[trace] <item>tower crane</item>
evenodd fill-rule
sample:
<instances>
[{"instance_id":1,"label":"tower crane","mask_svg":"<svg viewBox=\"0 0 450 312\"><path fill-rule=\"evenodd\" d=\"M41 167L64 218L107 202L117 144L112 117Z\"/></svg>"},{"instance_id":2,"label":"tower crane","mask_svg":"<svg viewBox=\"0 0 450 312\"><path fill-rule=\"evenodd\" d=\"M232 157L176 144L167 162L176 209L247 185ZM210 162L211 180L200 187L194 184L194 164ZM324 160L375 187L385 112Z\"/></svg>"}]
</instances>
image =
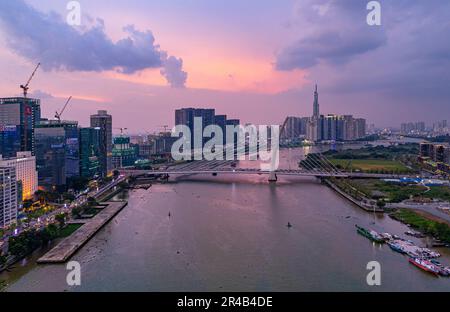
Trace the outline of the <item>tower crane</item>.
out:
<instances>
[{"instance_id":1,"label":"tower crane","mask_svg":"<svg viewBox=\"0 0 450 312\"><path fill-rule=\"evenodd\" d=\"M25 99L26 98L28 93L29 87L30 84L37 71L41 64L42 63L38 63L36 67L32 73L30 77L26 83L25 85L20 85L20 87L23 91L23 95Z\"/></svg>"},{"instance_id":2,"label":"tower crane","mask_svg":"<svg viewBox=\"0 0 450 312\"><path fill-rule=\"evenodd\" d=\"M70 96L66 102L62 109L59 113L57 112L55 113L55 117L58 121L60 124L61 120L61 117L68 105L72 98L72 96Z\"/></svg>"},{"instance_id":3,"label":"tower crane","mask_svg":"<svg viewBox=\"0 0 450 312\"><path fill-rule=\"evenodd\" d=\"M33 114L31 107L27 104L27 100L26 100L28 93L30 83L32 80L41 64L42 63L38 63L25 85L20 85L20 87L23 91L23 107L25 116L24 117L24 132L23 137L24 139L22 148L27 149L31 149L32 151L33 146L32 148L33 143L31 143L31 146L28 146L28 117L33 115L31 114Z\"/></svg>"}]
</instances>

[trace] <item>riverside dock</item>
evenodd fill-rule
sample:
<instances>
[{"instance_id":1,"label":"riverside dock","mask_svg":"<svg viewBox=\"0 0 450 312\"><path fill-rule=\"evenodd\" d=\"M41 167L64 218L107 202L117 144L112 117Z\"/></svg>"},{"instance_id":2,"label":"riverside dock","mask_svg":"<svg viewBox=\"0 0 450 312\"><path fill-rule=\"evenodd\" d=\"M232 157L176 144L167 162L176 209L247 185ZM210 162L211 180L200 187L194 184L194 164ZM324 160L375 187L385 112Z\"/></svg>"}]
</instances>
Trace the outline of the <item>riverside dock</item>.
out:
<instances>
[{"instance_id":1,"label":"riverside dock","mask_svg":"<svg viewBox=\"0 0 450 312\"><path fill-rule=\"evenodd\" d=\"M85 244L106 224L126 206L128 202L105 202L106 207L94 217L83 225L70 236L61 241L60 243L36 261L41 264L47 264L64 263L69 259Z\"/></svg>"}]
</instances>

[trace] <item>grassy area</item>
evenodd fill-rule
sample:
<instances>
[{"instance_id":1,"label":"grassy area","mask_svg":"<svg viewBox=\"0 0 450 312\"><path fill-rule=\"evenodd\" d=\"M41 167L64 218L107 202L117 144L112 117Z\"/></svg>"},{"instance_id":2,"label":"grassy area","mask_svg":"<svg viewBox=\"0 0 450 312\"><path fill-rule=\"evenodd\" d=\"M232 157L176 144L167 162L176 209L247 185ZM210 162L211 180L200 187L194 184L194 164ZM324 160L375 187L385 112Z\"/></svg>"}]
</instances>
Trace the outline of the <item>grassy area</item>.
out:
<instances>
[{"instance_id":1,"label":"grassy area","mask_svg":"<svg viewBox=\"0 0 450 312\"><path fill-rule=\"evenodd\" d=\"M393 172L398 173L406 173L412 171L400 162L395 160L375 159L332 159L330 160L337 168L347 170L377 173Z\"/></svg>"},{"instance_id":2,"label":"grassy area","mask_svg":"<svg viewBox=\"0 0 450 312\"><path fill-rule=\"evenodd\" d=\"M450 201L450 188L446 186L432 186L434 187L430 187L430 191L427 192L423 195L428 198L433 198L440 199L446 201Z\"/></svg>"},{"instance_id":3,"label":"grassy area","mask_svg":"<svg viewBox=\"0 0 450 312\"><path fill-rule=\"evenodd\" d=\"M421 185L397 184L390 183L379 180L365 179L359 180L346 180L347 183L362 193L367 197L376 200L382 199L388 202L397 203L410 198L411 197L415 198L436 199L446 201L450 201L450 188L446 186L433 186L429 188Z\"/></svg>"},{"instance_id":4,"label":"grassy area","mask_svg":"<svg viewBox=\"0 0 450 312\"><path fill-rule=\"evenodd\" d=\"M60 230L59 237L60 237L64 238L69 236L73 233L79 228L83 225L81 224L69 224L64 227L64 228Z\"/></svg>"},{"instance_id":5,"label":"grassy area","mask_svg":"<svg viewBox=\"0 0 450 312\"><path fill-rule=\"evenodd\" d=\"M98 214L101 210L102 209L92 208L94 207L89 207L85 209L84 210L83 214L89 215L93 215L94 216Z\"/></svg>"},{"instance_id":6,"label":"grassy area","mask_svg":"<svg viewBox=\"0 0 450 312\"><path fill-rule=\"evenodd\" d=\"M365 147L358 149L348 149L339 151L331 150L324 153L325 156L329 158L340 159L383 159L387 160L402 159L406 160L409 155L416 158L419 152L419 145L412 143L410 144L405 144L394 146L375 146Z\"/></svg>"},{"instance_id":7,"label":"grassy area","mask_svg":"<svg viewBox=\"0 0 450 312\"><path fill-rule=\"evenodd\" d=\"M358 171L369 173L388 173L401 174L417 172L418 168L417 160L417 156L419 152L419 144L402 144L404 145L392 146L373 146L356 149L348 149L339 151L331 150L323 153L329 160L341 170Z\"/></svg>"},{"instance_id":8,"label":"grassy area","mask_svg":"<svg viewBox=\"0 0 450 312\"><path fill-rule=\"evenodd\" d=\"M450 243L450 228L447 224L438 222L427 218L413 211L405 209L399 209L391 214L391 217L411 226L412 227L424 233L437 237L441 240L447 243Z\"/></svg>"}]
</instances>

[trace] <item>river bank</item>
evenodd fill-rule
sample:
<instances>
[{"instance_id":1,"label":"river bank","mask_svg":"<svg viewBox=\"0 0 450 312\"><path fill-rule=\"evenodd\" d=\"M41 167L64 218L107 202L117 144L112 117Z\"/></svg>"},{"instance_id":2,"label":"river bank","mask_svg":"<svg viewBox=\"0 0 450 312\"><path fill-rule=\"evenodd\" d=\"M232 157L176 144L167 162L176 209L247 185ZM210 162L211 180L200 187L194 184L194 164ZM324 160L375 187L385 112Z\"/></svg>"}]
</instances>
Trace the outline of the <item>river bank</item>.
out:
<instances>
[{"instance_id":1,"label":"river bank","mask_svg":"<svg viewBox=\"0 0 450 312\"><path fill-rule=\"evenodd\" d=\"M325 179L321 180L332 189L352 203L362 209L368 212L372 212L383 213L386 211L383 208L379 207L375 204L371 204L369 200L365 198L361 199L357 199L355 198L329 179L325 178Z\"/></svg>"}]
</instances>

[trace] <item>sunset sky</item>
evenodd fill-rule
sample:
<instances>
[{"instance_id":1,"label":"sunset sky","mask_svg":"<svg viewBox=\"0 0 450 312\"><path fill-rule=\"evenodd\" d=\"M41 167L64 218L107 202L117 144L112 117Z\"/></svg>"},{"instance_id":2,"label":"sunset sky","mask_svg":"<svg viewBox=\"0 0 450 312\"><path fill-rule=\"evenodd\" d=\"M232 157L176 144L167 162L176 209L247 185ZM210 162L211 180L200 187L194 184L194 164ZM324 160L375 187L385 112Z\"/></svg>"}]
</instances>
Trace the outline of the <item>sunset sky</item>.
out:
<instances>
[{"instance_id":1,"label":"sunset sky","mask_svg":"<svg viewBox=\"0 0 450 312\"><path fill-rule=\"evenodd\" d=\"M31 85L31 95L41 98L44 117L53 117L55 111L60 109L69 95L75 98L62 118L79 120L82 125L88 125L89 115L99 109L106 109L112 113L115 127L128 127L130 132L153 132L163 125L174 125L174 109L184 107L213 107L220 113L258 124L279 124L287 116L308 116L312 114L313 85L319 83L321 113L353 114L379 126L399 126L400 122L423 120L430 125L440 119L450 119L450 0L398 0L380 1L382 9L382 26L370 26L366 24L367 0L167 0L163 1L141 0L79 0L82 11L82 25L73 27L66 23L66 0L0 0L0 97L17 96L20 92L19 85L27 80L37 62L43 64Z\"/></svg>"}]
</instances>

